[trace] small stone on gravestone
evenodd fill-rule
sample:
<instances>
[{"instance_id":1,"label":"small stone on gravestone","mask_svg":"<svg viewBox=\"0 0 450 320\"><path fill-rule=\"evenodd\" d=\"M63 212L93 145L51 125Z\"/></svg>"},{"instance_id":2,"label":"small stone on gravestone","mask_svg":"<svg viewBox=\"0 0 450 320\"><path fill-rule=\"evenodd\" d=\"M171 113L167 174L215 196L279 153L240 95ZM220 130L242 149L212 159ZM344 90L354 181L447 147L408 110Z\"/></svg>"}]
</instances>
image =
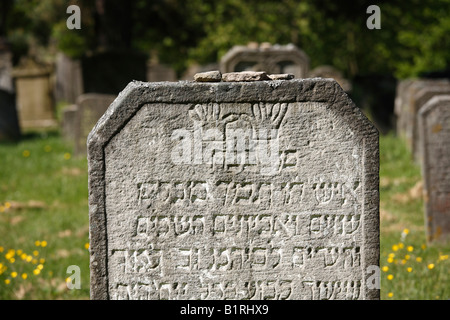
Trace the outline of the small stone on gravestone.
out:
<instances>
[{"instance_id":1,"label":"small stone on gravestone","mask_svg":"<svg viewBox=\"0 0 450 320\"><path fill-rule=\"evenodd\" d=\"M220 82L222 79L222 75L220 71L211 71L207 72L204 72L198 73L194 75L194 80L197 82Z\"/></svg>"},{"instance_id":2,"label":"small stone on gravestone","mask_svg":"<svg viewBox=\"0 0 450 320\"><path fill-rule=\"evenodd\" d=\"M422 153L422 173L424 181L425 220L427 237L427 241L448 241L450 238L450 95L437 95L427 102L420 110L418 115L419 121L419 130Z\"/></svg>"},{"instance_id":3,"label":"small stone on gravestone","mask_svg":"<svg viewBox=\"0 0 450 320\"><path fill-rule=\"evenodd\" d=\"M225 82L247 82L256 81L271 80L268 76L266 72L260 71L245 71L241 72L237 72L225 73L222 76L222 80Z\"/></svg>"},{"instance_id":4,"label":"small stone on gravestone","mask_svg":"<svg viewBox=\"0 0 450 320\"><path fill-rule=\"evenodd\" d=\"M267 76L272 80L290 80L294 78L294 75L292 74L271 74Z\"/></svg>"},{"instance_id":5,"label":"small stone on gravestone","mask_svg":"<svg viewBox=\"0 0 450 320\"><path fill-rule=\"evenodd\" d=\"M109 108L88 137L91 295L93 299L379 299L379 209L378 176L379 164L378 132L335 81L326 79L294 80L274 84L270 81L202 83L190 82L166 83L131 82Z\"/></svg>"}]
</instances>

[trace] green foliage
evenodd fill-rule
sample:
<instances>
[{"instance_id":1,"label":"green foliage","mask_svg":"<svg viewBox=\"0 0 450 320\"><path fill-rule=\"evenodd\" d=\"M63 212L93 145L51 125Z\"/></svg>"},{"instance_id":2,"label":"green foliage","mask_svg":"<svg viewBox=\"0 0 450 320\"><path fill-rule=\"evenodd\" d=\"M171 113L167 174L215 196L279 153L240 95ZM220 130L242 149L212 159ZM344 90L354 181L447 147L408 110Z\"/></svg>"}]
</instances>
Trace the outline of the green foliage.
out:
<instances>
[{"instance_id":1,"label":"green foliage","mask_svg":"<svg viewBox=\"0 0 450 320\"><path fill-rule=\"evenodd\" d=\"M311 57L311 67L326 64L331 64L343 71L348 77L373 73L393 74L400 78L416 76L422 72L450 68L450 44L445 39L450 30L450 0L377 1L381 11L381 30L368 30L365 23L370 15L366 11L371 2L360 0L349 2L339 2L328 0L246 0L214 0L167 0L153 1L137 0L125 2L119 0L87 1L48 0L36 1L16 0L8 16L7 27L15 45L24 47L22 40L28 34L44 45L54 38L61 50L74 58L85 52L103 47L137 49L145 53L157 53L160 61L172 65L180 73L191 63L206 63L217 62L224 53L234 45L244 45L250 42L292 43L303 49ZM69 4L77 4L81 7L82 30L68 30L64 28L67 17L66 9ZM99 14L95 3L104 3L104 14Z\"/></svg>"}]
</instances>

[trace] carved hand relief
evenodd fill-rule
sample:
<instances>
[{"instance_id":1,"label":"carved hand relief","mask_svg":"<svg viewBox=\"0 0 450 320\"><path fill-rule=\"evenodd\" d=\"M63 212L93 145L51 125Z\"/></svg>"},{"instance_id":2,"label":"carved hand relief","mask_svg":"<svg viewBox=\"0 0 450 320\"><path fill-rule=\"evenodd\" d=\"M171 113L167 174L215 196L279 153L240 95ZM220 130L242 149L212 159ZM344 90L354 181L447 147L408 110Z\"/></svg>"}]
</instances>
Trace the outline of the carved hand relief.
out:
<instances>
[{"instance_id":1,"label":"carved hand relief","mask_svg":"<svg viewBox=\"0 0 450 320\"><path fill-rule=\"evenodd\" d=\"M366 297L365 281L366 253L365 216L366 204L364 139L326 102L292 102L275 102L148 103L143 105L104 147L105 205L107 297L113 299L360 299Z\"/></svg>"}]
</instances>

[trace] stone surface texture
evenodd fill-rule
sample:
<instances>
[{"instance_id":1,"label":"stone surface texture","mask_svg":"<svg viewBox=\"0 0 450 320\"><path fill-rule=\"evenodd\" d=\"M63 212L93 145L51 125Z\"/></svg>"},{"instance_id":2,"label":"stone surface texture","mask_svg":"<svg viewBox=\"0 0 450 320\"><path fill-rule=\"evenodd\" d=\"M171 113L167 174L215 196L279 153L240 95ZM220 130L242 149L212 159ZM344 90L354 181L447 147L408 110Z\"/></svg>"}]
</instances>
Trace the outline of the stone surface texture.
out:
<instances>
[{"instance_id":1,"label":"stone surface texture","mask_svg":"<svg viewBox=\"0 0 450 320\"><path fill-rule=\"evenodd\" d=\"M337 83L330 79L296 79L289 81L276 81L201 83L192 82L162 83L132 82L124 89L98 122L88 137L91 299L378 299L380 290L371 285L374 271L379 263L379 157L378 132ZM270 161L263 160L270 154Z\"/></svg>"},{"instance_id":2,"label":"stone surface texture","mask_svg":"<svg viewBox=\"0 0 450 320\"><path fill-rule=\"evenodd\" d=\"M198 82L219 82L222 80L222 76L221 72L216 70L217 71L212 71L197 73L194 76L194 80Z\"/></svg>"},{"instance_id":3,"label":"stone surface texture","mask_svg":"<svg viewBox=\"0 0 450 320\"><path fill-rule=\"evenodd\" d=\"M419 129L422 152L422 173L424 181L425 223L428 241L448 241L450 238L450 95L437 95L427 102L419 111Z\"/></svg>"}]
</instances>

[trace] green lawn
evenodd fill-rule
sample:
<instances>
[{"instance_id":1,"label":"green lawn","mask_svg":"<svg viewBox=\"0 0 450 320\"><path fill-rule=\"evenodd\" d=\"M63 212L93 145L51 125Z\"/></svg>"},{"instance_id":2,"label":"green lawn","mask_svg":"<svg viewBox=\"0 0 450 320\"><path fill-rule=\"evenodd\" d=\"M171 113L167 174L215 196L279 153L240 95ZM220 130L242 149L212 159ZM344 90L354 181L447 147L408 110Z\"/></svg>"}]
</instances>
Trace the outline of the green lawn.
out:
<instances>
[{"instance_id":1,"label":"green lawn","mask_svg":"<svg viewBox=\"0 0 450 320\"><path fill-rule=\"evenodd\" d=\"M88 208L87 163L85 158L76 158L71 155L72 147L62 140L58 132L28 134L18 144L0 144L0 260L0 299L89 299L89 254L86 246L88 242ZM381 218L381 299L450 299L449 265L449 245L427 245L424 230L423 204L421 196L421 180L420 169L412 163L410 155L402 141L391 135L380 137L380 150L381 170L380 174ZM81 290L68 290L66 280L71 274L66 271L70 265L80 266L81 275Z\"/></svg>"}]
</instances>

